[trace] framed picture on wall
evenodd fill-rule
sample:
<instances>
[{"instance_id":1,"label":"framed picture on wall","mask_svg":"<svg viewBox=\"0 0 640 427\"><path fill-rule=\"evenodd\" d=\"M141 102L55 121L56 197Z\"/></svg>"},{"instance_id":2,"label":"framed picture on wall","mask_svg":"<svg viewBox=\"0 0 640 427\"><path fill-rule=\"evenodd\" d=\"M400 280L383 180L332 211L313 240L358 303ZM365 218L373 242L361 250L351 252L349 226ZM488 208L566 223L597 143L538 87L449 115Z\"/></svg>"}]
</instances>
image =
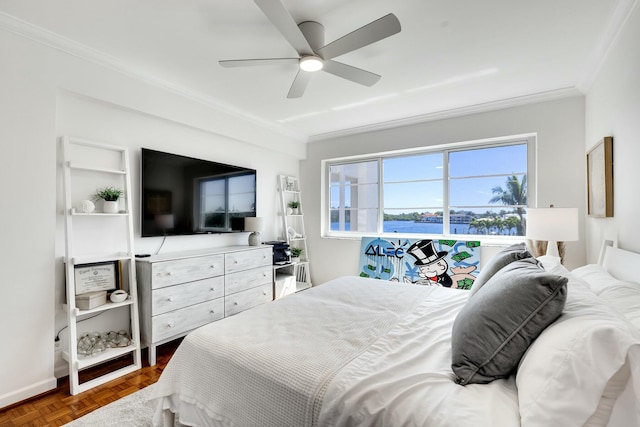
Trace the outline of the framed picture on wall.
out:
<instances>
[{"instance_id":1,"label":"framed picture on wall","mask_svg":"<svg viewBox=\"0 0 640 427\"><path fill-rule=\"evenodd\" d=\"M603 138L600 142L587 153L587 169L588 215L592 217L613 217L613 137L608 136Z\"/></svg>"}]
</instances>

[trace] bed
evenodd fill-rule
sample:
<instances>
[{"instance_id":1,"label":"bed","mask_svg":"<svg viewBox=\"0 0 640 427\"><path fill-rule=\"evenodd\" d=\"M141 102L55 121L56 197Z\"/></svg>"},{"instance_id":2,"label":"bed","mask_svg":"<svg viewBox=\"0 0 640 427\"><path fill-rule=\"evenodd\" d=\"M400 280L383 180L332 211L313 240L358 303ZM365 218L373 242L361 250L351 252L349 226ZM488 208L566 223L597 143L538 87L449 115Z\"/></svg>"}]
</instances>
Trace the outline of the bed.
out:
<instances>
[{"instance_id":1,"label":"bed","mask_svg":"<svg viewBox=\"0 0 640 427\"><path fill-rule=\"evenodd\" d=\"M495 256L483 270L483 284L473 292L447 288L396 283L357 277L343 277L197 329L185 338L153 388L152 397L157 403L153 425L297 427L310 426L599 426L640 426L640 286L627 269L640 261L640 255L608 246L602 262L569 272L552 258L524 259ZM518 312L533 298L529 297L523 302L508 302L513 289L531 288L524 286L500 289L496 283L514 282L503 278L512 271L523 272L520 263L530 270L534 264L558 284L552 294L560 309L526 342L508 371L495 375L485 370L499 358L478 363L471 378L465 374L465 361L455 364L468 348L491 341L493 332L507 326L503 319L475 321L469 307L482 307L483 316L492 292L499 298L500 308L489 313ZM522 322L515 333L506 330L500 352L522 338Z\"/></svg>"}]
</instances>

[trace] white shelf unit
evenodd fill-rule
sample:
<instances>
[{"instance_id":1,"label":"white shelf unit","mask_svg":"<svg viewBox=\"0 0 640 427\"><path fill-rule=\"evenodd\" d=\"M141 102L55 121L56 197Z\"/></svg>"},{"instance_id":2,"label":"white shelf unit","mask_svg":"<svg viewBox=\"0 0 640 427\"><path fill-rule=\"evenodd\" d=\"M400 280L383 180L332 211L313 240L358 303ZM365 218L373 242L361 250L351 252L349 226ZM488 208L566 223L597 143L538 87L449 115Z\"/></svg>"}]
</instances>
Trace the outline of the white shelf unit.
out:
<instances>
[{"instance_id":1,"label":"white shelf unit","mask_svg":"<svg viewBox=\"0 0 640 427\"><path fill-rule=\"evenodd\" d=\"M280 286L277 279L290 281L287 277L291 275L295 278L295 290L296 292L310 288L312 286L310 273L310 264L307 245L307 238L304 221L304 206L302 202L302 194L299 181L297 177L285 175L278 175L278 190L280 194L282 221L283 219L283 239L289 244L291 249L297 248L303 250L299 260L287 266L274 266L274 282L276 287ZM288 205L292 202L298 202L298 206L297 211L293 211ZM291 289L288 284L286 290Z\"/></svg>"},{"instance_id":2,"label":"white shelf unit","mask_svg":"<svg viewBox=\"0 0 640 427\"><path fill-rule=\"evenodd\" d=\"M70 394L75 395L122 376L141 368L141 355L133 232L131 190L128 152L125 148L74 137L64 136L61 141L62 145L64 192L66 301L63 307L67 314L69 337L69 348L61 354L69 364L69 376ZM92 356L78 355L78 324L92 315L96 315L111 310L128 311L131 342L129 346L109 348ZM78 309L76 303L76 287L75 269L79 266L112 261L116 267L114 272L118 277L119 286L130 294L125 301L114 303L107 298L107 303L90 309ZM118 213L80 212L76 208L83 199L90 199L97 187L115 186L124 189L125 208ZM129 357L130 364L87 381L80 383L79 371L124 356ZM75 158L84 158L80 162Z\"/></svg>"}]
</instances>

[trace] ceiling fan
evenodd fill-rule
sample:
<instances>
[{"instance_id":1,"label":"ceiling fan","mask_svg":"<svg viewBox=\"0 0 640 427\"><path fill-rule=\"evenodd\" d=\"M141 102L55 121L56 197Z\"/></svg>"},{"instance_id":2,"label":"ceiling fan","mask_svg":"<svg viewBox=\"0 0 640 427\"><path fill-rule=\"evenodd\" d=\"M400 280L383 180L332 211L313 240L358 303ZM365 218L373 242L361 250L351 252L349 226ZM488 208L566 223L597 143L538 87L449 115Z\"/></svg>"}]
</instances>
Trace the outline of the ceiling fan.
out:
<instances>
[{"instance_id":1,"label":"ceiling fan","mask_svg":"<svg viewBox=\"0 0 640 427\"><path fill-rule=\"evenodd\" d=\"M298 64L299 69L286 98L298 98L302 96L311 78L313 72L322 70L342 78L367 86L373 86L382 76L340 62L334 61L333 58L376 42L400 32L401 26L396 16L392 14L386 15L328 44L324 45L324 27L317 22L307 21L297 24L279 0L254 0L257 5L279 31L295 49L299 56L292 58L272 58L228 60L220 60L219 64L224 67L234 67L255 66L287 63Z\"/></svg>"}]
</instances>

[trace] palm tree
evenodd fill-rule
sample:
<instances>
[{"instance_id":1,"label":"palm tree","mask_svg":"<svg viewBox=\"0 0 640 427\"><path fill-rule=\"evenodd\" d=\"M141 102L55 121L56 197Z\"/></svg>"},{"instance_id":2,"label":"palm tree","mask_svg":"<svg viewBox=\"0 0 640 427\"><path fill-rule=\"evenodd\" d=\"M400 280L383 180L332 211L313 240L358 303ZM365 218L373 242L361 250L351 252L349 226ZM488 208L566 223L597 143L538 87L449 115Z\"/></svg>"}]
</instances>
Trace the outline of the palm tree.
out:
<instances>
[{"instance_id":1,"label":"palm tree","mask_svg":"<svg viewBox=\"0 0 640 427\"><path fill-rule=\"evenodd\" d=\"M517 176L513 175L507 179L504 190L501 186L497 186L492 189L494 196L489 201L489 203L501 203L504 205L516 206L514 211L519 215L520 220L516 227L518 235L524 235L524 207L527 203L527 178L524 174L521 181L519 181Z\"/></svg>"}]
</instances>

